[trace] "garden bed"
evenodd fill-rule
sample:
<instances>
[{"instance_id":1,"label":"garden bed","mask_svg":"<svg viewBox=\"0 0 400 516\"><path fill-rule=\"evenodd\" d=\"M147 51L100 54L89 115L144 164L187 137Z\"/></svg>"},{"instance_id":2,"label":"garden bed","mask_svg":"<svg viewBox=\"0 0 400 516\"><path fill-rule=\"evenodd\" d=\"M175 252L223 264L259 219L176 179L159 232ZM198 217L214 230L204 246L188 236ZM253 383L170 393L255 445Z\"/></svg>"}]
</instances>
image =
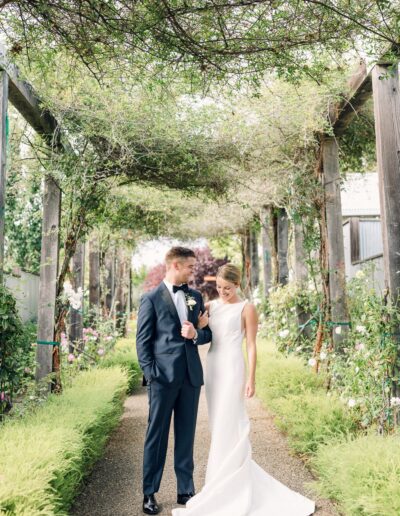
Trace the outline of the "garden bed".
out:
<instances>
[{"instance_id":1,"label":"garden bed","mask_svg":"<svg viewBox=\"0 0 400 516\"><path fill-rule=\"evenodd\" d=\"M257 395L275 416L275 422L288 436L289 445L306 459L318 479L313 486L317 494L336 500L345 515L378 515L387 516L400 514L400 434L382 436L377 435L375 430L360 431L359 422L350 408L333 393L326 394L323 375L315 375L299 356L286 356L276 351L273 345L267 341L260 339L258 357L257 380Z\"/></svg>"},{"instance_id":2,"label":"garden bed","mask_svg":"<svg viewBox=\"0 0 400 516\"><path fill-rule=\"evenodd\" d=\"M74 379L72 385L66 388L61 395L51 395L43 405L33 412L20 419L13 419L5 423L0 430L0 512L11 515L25 516L66 514L74 498L82 480L91 470L92 465L101 455L108 437L118 422L123 409L123 401L127 392L128 382L127 374L119 366L105 369L95 369L83 372Z\"/></svg>"}]
</instances>

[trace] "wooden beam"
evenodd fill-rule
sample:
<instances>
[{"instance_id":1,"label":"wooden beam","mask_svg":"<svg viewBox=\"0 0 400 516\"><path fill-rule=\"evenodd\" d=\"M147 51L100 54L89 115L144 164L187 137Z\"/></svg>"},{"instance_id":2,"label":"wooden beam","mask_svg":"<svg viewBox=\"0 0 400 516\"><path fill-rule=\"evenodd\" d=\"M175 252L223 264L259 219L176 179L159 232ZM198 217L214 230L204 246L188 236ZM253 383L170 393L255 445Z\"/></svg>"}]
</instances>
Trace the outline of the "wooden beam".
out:
<instances>
[{"instance_id":1,"label":"wooden beam","mask_svg":"<svg viewBox=\"0 0 400 516\"><path fill-rule=\"evenodd\" d=\"M74 349L80 350L80 345L82 344L83 334L83 296L82 299L82 305L80 309L76 310L71 306L70 318L69 339L73 346L70 347L70 352L74 352ZM84 286L85 252L85 245L82 241L77 243L76 250L72 259L72 279L73 277L72 286L76 292L80 287L83 291Z\"/></svg>"},{"instance_id":2,"label":"wooden beam","mask_svg":"<svg viewBox=\"0 0 400 516\"><path fill-rule=\"evenodd\" d=\"M345 272L345 264L342 219L339 166L338 155L338 146L336 138L326 138L322 143L323 169L323 177L328 246L330 308L331 320L336 323L347 323L349 319L347 306ZM335 347L339 348L344 341L348 327L339 325L341 329L341 333L333 332L333 340Z\"/></svg>"},{"instance_id":3,"label":"wooden beam","mask_svg":"<svg viewBox=\"0 0 400 516\"><path fill-rule=\"evenodd\" d=\"M59 253L59 239L61 208L61 190L50 175L46 175L44 182L42 234L38 314L38 342L42 342L42 344L38 343L36 355L36 379L38 382L52 372L53 341L54 337L56 293Z\"/></svg>"},{"instance_id":4,"label":"wooden beam","mask_svg":"<svg viewBox=\"0 0 400 516\"><path fill-rule=\"evenodd\" d=\"M38 96L30 84L19 77L20 73L17 67L9 61L6 55L4 47L0 46L0 69L6 72L9 77L9 100L31 126L39 134L53 147L61 148L61 135L58 123L56 119L42 104Z\"/></svg>"},{"instance_id":5,"label":"wooden beam","mask_svg":"<svg viewBox=\"0 0 400 516\"><path fill-rule=\"evenodd\" d=\"M6 175L6 155L7 149L6 132L7 130L6 123L8 104L8 76L3 70L0 73L0 285L3 281L4 257L5 220Z\"/></svg>"}]
</instances>

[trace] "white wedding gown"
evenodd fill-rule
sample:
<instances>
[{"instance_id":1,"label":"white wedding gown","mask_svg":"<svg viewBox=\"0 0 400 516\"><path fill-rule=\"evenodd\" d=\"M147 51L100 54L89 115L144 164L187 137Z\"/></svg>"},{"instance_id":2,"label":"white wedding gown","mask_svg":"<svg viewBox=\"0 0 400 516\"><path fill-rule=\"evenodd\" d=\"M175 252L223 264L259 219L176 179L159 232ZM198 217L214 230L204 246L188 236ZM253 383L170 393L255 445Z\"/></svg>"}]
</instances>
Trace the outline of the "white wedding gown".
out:
<instances>
[{"instance_id":1,"label":"white wedding gown","mask_svg":"<svg viewBox=\"0 0 400 516\"><path fill-rule=\"evenodd\" d=\"M172 516L308 516L315 511L315 502L291 490L266 472L252 460L251 447L249 439L250 422L246 411L244 392L246 375L242 344L244 336L241 326L241 313L247 301L229 304L216 300L211 302L209 324L212 331L212 341L207 358L205 383L211 433L211 442L205 484L202 490L187 503L186 507L172 510Z\"/></svg>"}]
</instances>

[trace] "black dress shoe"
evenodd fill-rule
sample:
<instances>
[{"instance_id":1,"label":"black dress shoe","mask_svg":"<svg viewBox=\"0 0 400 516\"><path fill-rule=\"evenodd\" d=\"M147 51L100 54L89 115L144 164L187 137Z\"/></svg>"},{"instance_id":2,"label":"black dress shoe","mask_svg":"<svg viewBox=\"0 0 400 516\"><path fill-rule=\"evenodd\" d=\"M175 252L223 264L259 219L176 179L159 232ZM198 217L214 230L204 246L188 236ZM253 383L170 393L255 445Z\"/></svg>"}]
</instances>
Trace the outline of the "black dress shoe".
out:
<instances>
[{"instance_id":1,"label":"black dress shoe","mask_svg":"<svg viewBox=\"0 0 400 516\"><path fill-rule=\"evenodd\" d=\"M185 494L178 494L177 499L177 503L182 505L186 505L186 504L190 498L194 497L194 493L187 493Z\"/></svg>"},{"instance_id":2,"label":"black dress shoe","mask_svg":"<svg viewBox=\"0 0 400 516\"><path fill-rule=\"evenodd\" d=\"M143 512L146 514L155 515L159 513L159 508L153 493L152 495L144 495L143 504Z\"/></svg>"}]
</instances>

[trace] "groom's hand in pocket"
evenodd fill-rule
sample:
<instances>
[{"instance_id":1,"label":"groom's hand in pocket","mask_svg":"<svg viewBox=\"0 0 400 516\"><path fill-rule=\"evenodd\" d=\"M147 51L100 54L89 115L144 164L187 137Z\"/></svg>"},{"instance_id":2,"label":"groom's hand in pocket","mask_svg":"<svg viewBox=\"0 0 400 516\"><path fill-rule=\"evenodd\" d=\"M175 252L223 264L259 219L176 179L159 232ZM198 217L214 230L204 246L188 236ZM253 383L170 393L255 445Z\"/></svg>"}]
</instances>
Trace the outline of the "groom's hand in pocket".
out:
<instances>
[{"instance_id":1,"label":"groom's hand in pocket","mask_svg":"<svg viewBox=\"0 0 400 516\"><path fill-rule=\"evenodd\" d=\"M186 338L187 339L192 339L196 338L197 333L196 330L193 325L190 321L184 321L182 326L181 333L182 337Z\"/></svg>"}]
</instances>

